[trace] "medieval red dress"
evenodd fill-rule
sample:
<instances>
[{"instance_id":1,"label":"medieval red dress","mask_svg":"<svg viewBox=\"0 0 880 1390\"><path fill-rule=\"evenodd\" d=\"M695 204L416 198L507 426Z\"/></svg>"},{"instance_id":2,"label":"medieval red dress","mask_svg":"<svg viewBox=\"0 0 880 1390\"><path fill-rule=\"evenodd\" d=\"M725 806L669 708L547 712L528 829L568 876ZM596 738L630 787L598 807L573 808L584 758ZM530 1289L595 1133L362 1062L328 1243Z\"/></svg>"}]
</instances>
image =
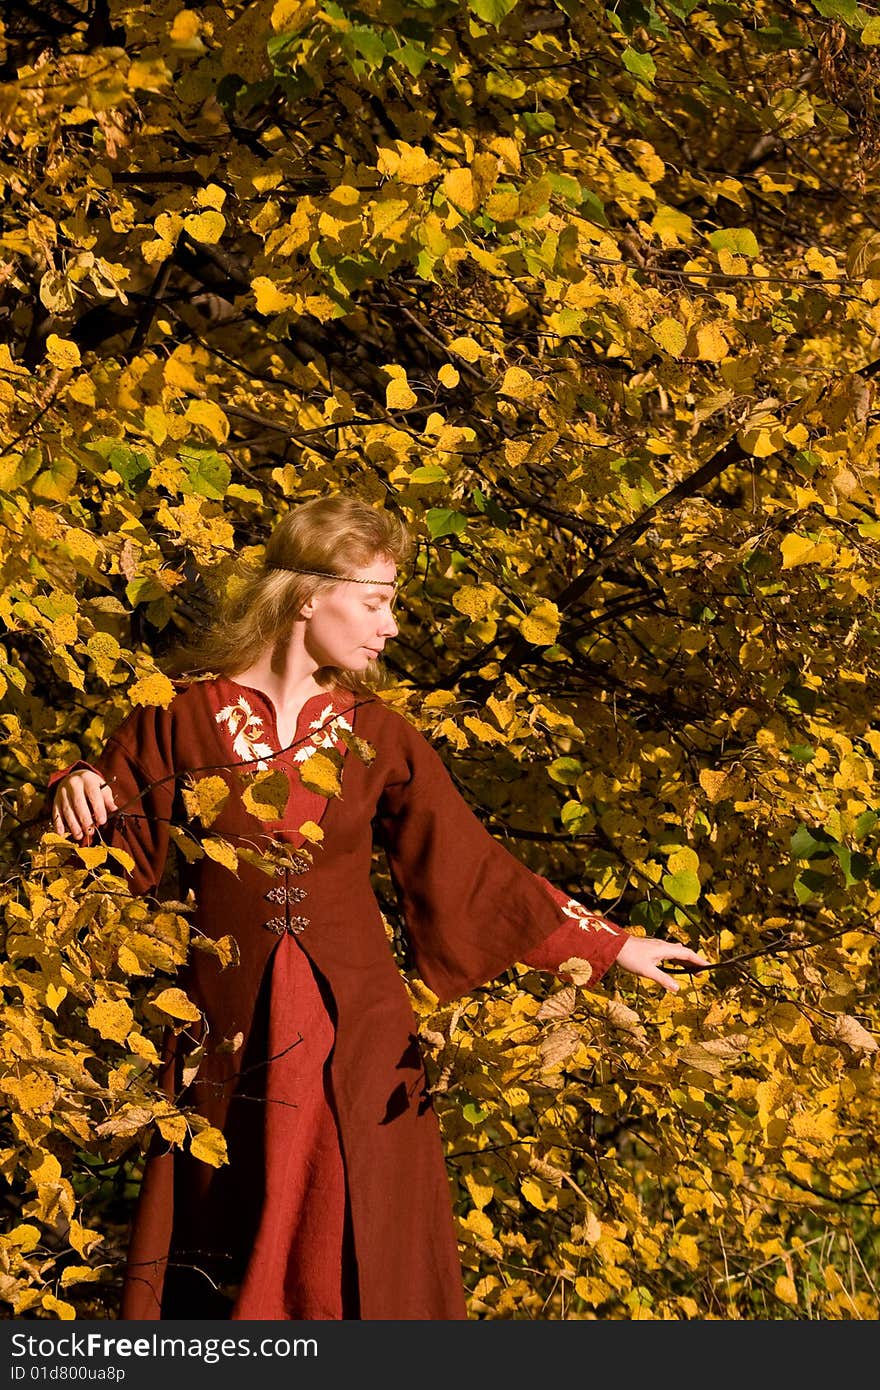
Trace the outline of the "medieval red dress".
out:
<instances>
[{"instance_id":1,"label":"medieval red dress","mask_svg":"<svg viewBox=\"0 0 880 1390\"><path fill-rule=\"evenodd\" d=\"M169 707L138 707L122 722L93 764L80 761L52 775L50 787L77 767L93 767L110 784L117 808L100 838L132 855L129 889L137 895L155 894L164 880L173 824L195 832L181 790L202 776L224 776L231 793L208 831L239 847L281 853L273 876L242 857L235 872L207 855L190 862L179 854L174 897L193 896L192 931L236 938L241 959L225 969L210 953L196 950L176 979L202 1011L203 1061L184 1087L181 1062L195 1040L168 1031L163 1078L167 1093L224 1133L230 1162L217 1169L155 1138L148 1156L131 1234L119 1316L129 1319L462 1319L467 1315L443 1148L418 1042L416 1019L370 882L375 838L384 848L418 974L443 1004L493 980L517 961L551 971L574 955L591 962L594 983L615 959L627 935L526 868L485 829L456 790L441 758L421 733L380 699L337 688L306 701L290 748L280 749L273 703L263 692L223 676L179 682ZM261 821L245 809L237 768L286 771L291 792L282 818ZM341 796L327 799L304 785L298 771L307 757L324 747L341 753ZM343 741L346 731L376 750L369 762ZM324 839L307 842L299 828L308 820L319 823Z\"/></svg>"}]
</instances>

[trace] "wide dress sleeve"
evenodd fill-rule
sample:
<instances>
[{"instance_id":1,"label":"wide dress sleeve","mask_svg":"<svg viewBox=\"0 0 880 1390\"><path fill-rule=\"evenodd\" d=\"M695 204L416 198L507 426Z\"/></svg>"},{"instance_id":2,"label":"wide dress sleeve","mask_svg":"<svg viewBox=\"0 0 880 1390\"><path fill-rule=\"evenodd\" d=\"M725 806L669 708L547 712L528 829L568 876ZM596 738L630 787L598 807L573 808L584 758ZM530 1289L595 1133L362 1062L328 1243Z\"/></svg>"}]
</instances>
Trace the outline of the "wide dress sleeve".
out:
<instances>
[{"instance_id":1,"label":"wide dress sleeve","mask_svg":"<svg viewBox=\"0 0 880 1390\"><path fill-rule=\"evenodd\" d=\"M492 980L517 962L552 971L573 956L589 962L592 970L590 985L594 985L615 959L629 934L590 911L514 858L484 827L456 789L442 760L420 732L401 718L401 747L396 770L380 796L375 823L406 925L418 974L443 1003Z\"/></svg>"},{"instance_id":2,"label":"wide dress sleeve","mask_svg":"<svg viewBox=\"0 0 880 1390\"><path fill-rule=\"evenodd\" d=\"M87 768L98 773L111 788L117 809L103 826L89 832L82 842L93 846L102 842L127 851L134 859L134 870L125 874L131 893L138 895L153 894L163 877L170 841L169 829L174 805L176 780L172 752L171 714L159 706L143 706L133 710L109 739L94 762L78 760L52 774L47 783L48 797L53 800L58 783L71 772Z\"/></svg>"}]
</instances>

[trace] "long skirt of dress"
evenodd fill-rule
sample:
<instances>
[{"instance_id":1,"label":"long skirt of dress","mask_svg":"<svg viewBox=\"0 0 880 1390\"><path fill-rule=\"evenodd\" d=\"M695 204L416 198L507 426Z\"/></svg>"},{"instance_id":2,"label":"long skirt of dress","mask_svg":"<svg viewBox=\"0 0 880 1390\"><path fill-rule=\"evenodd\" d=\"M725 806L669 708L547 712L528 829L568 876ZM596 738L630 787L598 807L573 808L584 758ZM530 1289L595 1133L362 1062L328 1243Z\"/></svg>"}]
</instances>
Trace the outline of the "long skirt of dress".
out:
<instances>
[{"instance_id":1,"label":"long skirt of dress","mask_svg":"<svg viewBox=\"0 0 880 1390\"><path fill-rule=\"evenodd\" d=\"M346 1178L329 1078L329 1062L335 1037L333 1021L307 956L291 937L283 937L274 952L263 999L265 1025L258 1056L246 1057L230 1108L227 1129L229 1164L213 1174L185 1159L175 1183L175 1228L158 1316L163 1319L326 1320L358 1319L357 1279L346 1194ZM137 1222L128 1279L137 1282ZM125 1294L120 1316L127 1317Z\"/></svg>"}]
</instances>

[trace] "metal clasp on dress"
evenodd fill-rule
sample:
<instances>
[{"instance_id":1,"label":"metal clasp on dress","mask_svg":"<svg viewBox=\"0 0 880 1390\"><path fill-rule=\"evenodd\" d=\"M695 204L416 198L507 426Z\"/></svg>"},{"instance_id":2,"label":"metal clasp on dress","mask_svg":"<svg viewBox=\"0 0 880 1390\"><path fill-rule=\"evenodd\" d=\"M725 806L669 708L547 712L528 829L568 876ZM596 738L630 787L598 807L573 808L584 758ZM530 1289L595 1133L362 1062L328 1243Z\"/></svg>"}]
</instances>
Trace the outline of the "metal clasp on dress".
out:
<instances>
[{"instance_id":1,"label":"metal clasp on dress","mask_svg":"<svg viewBox=\"0 0 880 1390\"><path fill-rule=\"evenodd\" d=\"M274 917L263 924L265 928L280 936L286 933L293 934L300 934L311 920L307 917L298 915L287 920L280 917Z\"/></svg>"},{"instance_id":2,"label":"metal clasp on dress","mask_svg":"<svg viewBox=\"0 0 880 1390\"><path fill-rule=\"evenodd\" d=\"M308 895L305 889L295 886L291 887L284 885L280 885L268 890L263 897L274 903L282 904L299 903Z\"/></svg>"}]
</instances>

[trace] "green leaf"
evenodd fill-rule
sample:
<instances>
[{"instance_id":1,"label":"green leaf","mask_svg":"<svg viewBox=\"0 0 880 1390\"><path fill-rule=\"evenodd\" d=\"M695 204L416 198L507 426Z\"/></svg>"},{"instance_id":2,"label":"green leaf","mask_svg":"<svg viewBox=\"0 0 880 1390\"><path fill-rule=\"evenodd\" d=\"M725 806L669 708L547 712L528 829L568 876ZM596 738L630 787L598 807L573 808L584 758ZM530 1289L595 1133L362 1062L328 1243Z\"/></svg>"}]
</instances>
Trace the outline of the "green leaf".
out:
<instances>
[{"instance_id":1,"label":"green leaf","mask_svg":"<svg viewBox=\"0 0 880 1390\"><path fill-rule=\"evenodd\" d=\"M858 15L858 5L857 0L812 0L813 5L820 15L826 18L838 20L851 25L855 25Z\"/></svg>"},{"instance_id":2,"label":"green leaf","mask_svg":"<svg viewBox=\"0 0 880 1390\"><path fill-rule=\"evenodd\" d=\"M38 474L29 487L32 495L52 501L62 501L68 497L75 487L77 476L77 464L69 455L61 453L50 458L48 467Z\"/></svg>"},{"instance_id":3,"label":"green leaf","mask_svg":"<svg viewBox=\"0 0 880 1390\"><path fill-rule=\"evenodd\" d=\"M582 213L589 220L601 226L608 226L608 222L603 201L591 190L582 188Z\"/></svg>"},{"instance_id":4,"label":"green leaf","mask_svg":"<svg viewBox=\"0 0 880 1390\"><path fill-rule=\"evenodd\" d=\"M351 56L352 49L363 57L370 67L380 67L387 55L387 51L381 35L374 29L366 25L352 25L342 37L342 47L347 56Z\"/></svg>"},{"instance_id":5,"label":"green leaf","mask_svg":"<svg viewBox=\"0 0 880 1390\"><path fill-rule=\"evenodd\" d=\"M667 920L673 909L673 904L669 899L659 896L635 904L630 913L630 924L634 926L640 926L645 928L649 934L654 934Z\"/></svg>"},{"instance_id":6,"label":"green leaf","mask_svg":"<svg viewBox=\"0 0 880 1390\"><path fill-rule=\"evenodd\" d=\"M816 755L816 750L810 745L804 744L789 745L788 754L800 763L808 763L814 759Z\"/></svg>"},{"instance_id":7,"label":"green leaf","mask_svg":"<svg viewBox=\"0 0 880 1390\"><path fill-rule=\"evenodd\" d=\"M700 880L694 870L685 870L672 874L665 874L662 879L662 886L668 897L676 903L684 905L692 905L698 901L701 890Z\"/></svg>"},{"instance_id":8,"label":"green leaf","mask_svg":"<svg viewBox=\"0 0 880 1390\"><path fill-rule=\"evenodd\" d=\"M417 467L409 476L409 482L427 483L446 482L450 479L445 469L437 462Z\"/></svg>"},{"instance_id":9,"label":"green leaf","mask_svg":"<svg viewBox=\"0 0 880 1390\"><path fill-rule=\"evenodd\" d=\"M751 258L756 257L759 253L759 246L754 233L748 228L724 228L710 233L708 239L710 244L714 250L727 249L735 254Z\"/></svg>"},{"instance_id":10,"label":"green leaf","mask_svg":"<svg viewBox=\"0 0 880 1390\"><path fill-rule=\"evenodd\" d=\"M860 814L856 820L854 828L854 837L857 841L863 839L876 825L880 819L880 814L873 809L869 808Z\"/></svg>"},{"instance_id":11,"label":"green leaf","mask_svg":"<svg viewBox=\"0 0 880 1390\"><path fill-rule=\"evenodd\" d=\"M409 41L399 47L389 51L389 57L403 64L412 75L417 77L429 60L429 56L424 47L420 44Z\"/></svg>"},{"instance_id":12,"label":"green leaf","mask_svg":"<svg viewBox=\"0 0 880 1390\"><path fill-rule=\"evenodd\" d=\"M445 535L463 535L467 529L467 517L453 509L441 509L431 508L426 515L426 523L432 538L437 539Z\"/></svg>"},{"instance_id":13,"label":"green leaf","mask_svg":"<svg viewBox=\"0 0 880 1390\"><path fill-rule=\"evenodd\" d=\"M195 447L182 447L179 451L180 460L186 470L191 490L197 494L219 501L224 497L231 478L231 470L227 462L214 450Z\"/></svg>"},{"instance_id":14,"label":"green leaf","mask_svg":"<svg viewBox=\"0 0 880 1390\"><path fill-rule=\"evenodd\" d=\"M464 1118L472 1125L477 1125L483 1122L488 1116L489 1112L481 1109L473 1102L470 1102L463 1107L462 1112Z\"/></svg>"},{"instance_id":15,"label":"green leaf","mask_svg":"<svg viewBox=\"0 0 880 1390\"><path fill-rule=\"evenodd\" d=\"M498 27L506 16L516 7L518 0L468 0L468 9L485 22Z\"/></svg>"},{"instance_id":16,"label":"green leaf","mask_svg":"<svg viewBox=\"0 0 880 1390\"><path fill-rule=\"evenodd\" d=\"M578 759L570 757L559 757L548 765L548 774L552 780L563 785L576 783L583 771L583 765Z\"/></svg>"},{"instance_id":17,"label":"green leaf","mask_svg":"<svg viewBox=\"0 0 880 1390\"><path fill-rule=\"evenodd\" d=\"M810 859L820 855L829 855L832 843L829 836L822 830L812 831L802 823L792 835L790 841L791 852L794 857L800 859Z\"/></svg>"},{"instance_id":18,"label":"green leaf","mask_svg":"<svg viewBox=\"0 0 880 1390\"><path fill-rule=\"evenodd\" d=\"M868 21L861 30L860 40L863 46L868 46L880 44L880 16L874 15Z\"/></svg>"},{"instance_id":19,"label":"green leaf","mask_svg":"<svg viewBox=\"0 0 880 1390\"><path fill-rule=\"evenodd\" d=\"M814 870L807 869L802 872L795 881L794 886L795 894L799 903L804 903L817 894L823 892L830 882L829 876Z\"/></svg>"},{"instance_id":20,"label":"green leaf","mask_svg":"<svg viewBox=\"0 0 880 1390\"><path fill-rule=\"evenodd\" d=\"M629 72L645 83L652 84L656 73L656 65L650 54L640 52L628 46L622 52L622 62Z\"/></svg>"},{"instance_id":21,"label":"green leaf","mask_svg":"<svg viewBox=\"0 0 880 1390\"><path fill-rule=\"evenodd\" d=\"M584 192L578 180L569 175L554 173L548 173L547 178L553 191L575 204L580 204L583 199Z\"/></svg>"}]
</instances>

